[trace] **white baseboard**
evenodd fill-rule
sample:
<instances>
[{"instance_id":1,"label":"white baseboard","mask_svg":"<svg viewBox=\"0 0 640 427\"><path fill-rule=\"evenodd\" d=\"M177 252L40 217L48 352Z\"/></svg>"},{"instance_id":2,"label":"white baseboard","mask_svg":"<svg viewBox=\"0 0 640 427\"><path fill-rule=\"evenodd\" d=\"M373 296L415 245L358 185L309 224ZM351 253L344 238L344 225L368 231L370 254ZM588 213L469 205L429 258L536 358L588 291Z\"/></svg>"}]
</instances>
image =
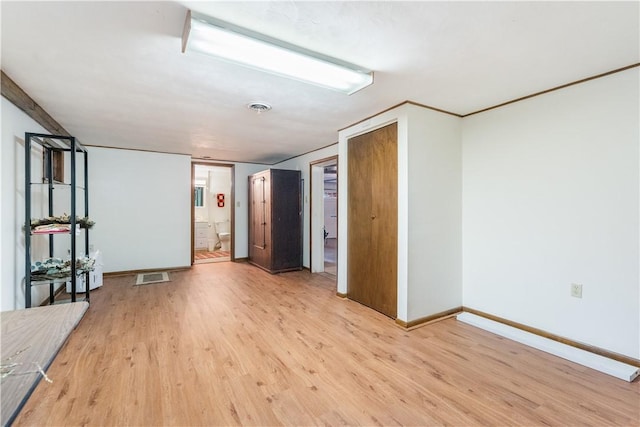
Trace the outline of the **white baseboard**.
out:
<instances>
[{"instance_id":1,"label":"white baseboard","mask_svg":"<svg viewBox=\"0 0 640 427\"><path fill-rule=\"evenodd\" d=\"M568 360L599 371L623 380L630 382L640 375L640 369L634 366L608 358L574 347L519 329L479 316L466 312L456 315L458 320L540 350Z\"/></svg>"}]
</instances>

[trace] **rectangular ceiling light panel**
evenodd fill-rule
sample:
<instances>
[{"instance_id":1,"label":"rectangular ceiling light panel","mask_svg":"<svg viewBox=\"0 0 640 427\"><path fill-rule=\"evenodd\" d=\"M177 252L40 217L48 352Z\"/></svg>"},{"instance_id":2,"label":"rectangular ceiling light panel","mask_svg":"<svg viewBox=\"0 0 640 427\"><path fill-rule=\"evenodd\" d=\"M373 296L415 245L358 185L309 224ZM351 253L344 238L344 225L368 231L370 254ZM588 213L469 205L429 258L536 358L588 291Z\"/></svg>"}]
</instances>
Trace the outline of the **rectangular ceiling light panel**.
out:
<instances>
[{"instance_id":1,"label":"rectangular ceiling light panel","mask_svg":"<svg viewBox=\"0 0 640 427\"><path fill-rule=\"evenodd\" d=\"M193 12L189 10L184 30L182 51L190 50L213 56L220 59L263 71L351 94L373 83L373 72L361 68L354 65L291 45L225 22Z\"/></svg>"}]
</instances>

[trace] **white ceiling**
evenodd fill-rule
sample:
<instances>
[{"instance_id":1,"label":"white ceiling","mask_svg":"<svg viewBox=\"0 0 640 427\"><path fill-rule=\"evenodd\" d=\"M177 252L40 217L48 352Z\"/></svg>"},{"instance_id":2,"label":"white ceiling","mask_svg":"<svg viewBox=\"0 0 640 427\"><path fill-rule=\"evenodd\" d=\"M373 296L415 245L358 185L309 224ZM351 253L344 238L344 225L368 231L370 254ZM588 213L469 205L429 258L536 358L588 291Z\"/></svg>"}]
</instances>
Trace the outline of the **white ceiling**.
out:
<instances>
[{"instance_id":1,"label":"white ceiling","mask_svg":"<svg viewBox=\"0 0 640 427\"><path fill-rule=\"evenodd\" d=\"M318 2L295 1L224 2L1 2L1 66L5 72L73 135L86 145L121 147L205 156L220 160L272 163L337 142L337 131L407 99L462 115L547 89L640 62L639 2ZM375 71L375 83L352 96L229 64L195 53L181 53L181 35L188 8ZM259 115L245 108L252 100L270 103L274 110Z\"/></svg>"}]
</instances>

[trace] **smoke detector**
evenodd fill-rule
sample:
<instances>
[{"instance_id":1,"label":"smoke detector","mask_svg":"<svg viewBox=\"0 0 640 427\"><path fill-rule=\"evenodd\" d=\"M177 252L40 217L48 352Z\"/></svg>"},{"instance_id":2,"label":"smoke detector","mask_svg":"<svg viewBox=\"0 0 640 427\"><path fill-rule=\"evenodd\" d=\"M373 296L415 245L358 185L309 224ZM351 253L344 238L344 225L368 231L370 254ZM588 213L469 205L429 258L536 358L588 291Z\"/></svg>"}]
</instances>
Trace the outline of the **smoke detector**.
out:
<instances>
[{"instance_id":1,"label":"smoke detector","mask_svg":"<svg viewBox=\"0 0 640 427\"><path fill-rule=\"evenodd\" d=\"M259 114L263 112L266 112L272 109L271 105L261 102L252 102L247 105L247 108L258 113Z\"/></svg>"}]
</instances>

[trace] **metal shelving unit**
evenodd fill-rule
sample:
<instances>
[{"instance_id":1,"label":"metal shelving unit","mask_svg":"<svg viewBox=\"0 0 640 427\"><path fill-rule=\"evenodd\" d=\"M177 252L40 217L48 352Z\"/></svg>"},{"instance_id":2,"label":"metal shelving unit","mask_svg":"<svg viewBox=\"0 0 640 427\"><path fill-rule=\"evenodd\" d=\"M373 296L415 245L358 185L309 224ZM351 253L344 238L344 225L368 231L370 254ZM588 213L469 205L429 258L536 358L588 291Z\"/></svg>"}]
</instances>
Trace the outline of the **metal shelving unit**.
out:
<instances>
[{"instance_id":1,"label":"metal shelving unit","mask_svg":"<svg viewBox=\"0 0 640 427\"><path fill-rule=\"evenodd\" d=\"M54 135L35 133L25 133L25 289L25 308L30 308L32 304L32 287L49 284L49 304L55 304L55 284L71 282L71 302L76 302L77 298L76 285L78 274L76 263L78 253L76 229L78 225L77 220L77 191L83 193L84 217L88 218L89 214L88 193L88 152L73 136ZM67 254L72 261L70 267L70 274L65 277L47 277L43 280L31 274L33 239L38 234L44 234L48 241L48 251L50 259L54 257L55 251L54 238L70 238L70 247ZM55 193L69 189L69 201L70 231L62 233L56 232L34 233L31 229L33 195L34 189L44 186L47 195L46 200L48 216L61 215L55 212L54 205ZM54 182L54 152L64 157L64 163L69 165L70 176L68 182ZM42 177L38 182L34 182L32 166L33 150L37 150L38 145L43 151L43 170ZM82 228L84 248L84 255L89 255L89 228ZM90 300L89 271L80 273L85 275L85 302ZM77 170L78 162L82 162L82 182L78 182Z\"/></svg>"}]
</instances>

